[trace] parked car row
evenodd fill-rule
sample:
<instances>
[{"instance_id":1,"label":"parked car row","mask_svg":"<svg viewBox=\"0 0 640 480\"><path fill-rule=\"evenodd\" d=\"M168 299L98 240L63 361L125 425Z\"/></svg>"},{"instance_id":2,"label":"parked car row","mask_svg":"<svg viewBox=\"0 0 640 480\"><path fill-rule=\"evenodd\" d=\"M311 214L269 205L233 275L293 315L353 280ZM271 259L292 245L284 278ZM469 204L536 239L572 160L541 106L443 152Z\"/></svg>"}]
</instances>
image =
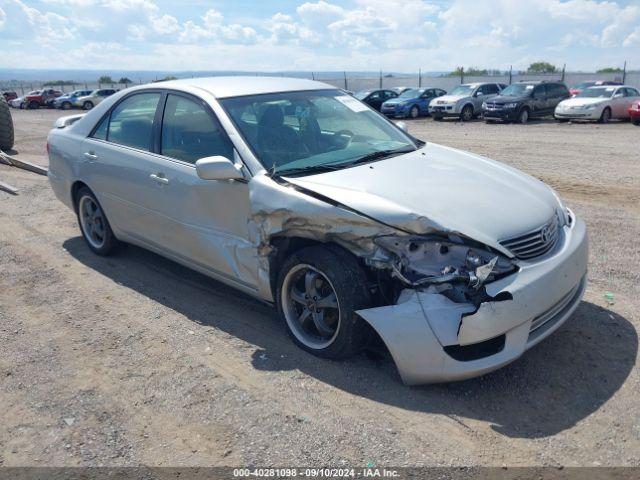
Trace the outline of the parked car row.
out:
<instances>
[{"instance_id":1,"label":"parked car row","mask_svg":"<svg viewBox=\"0 0 640 480\"><path fill-rule=\"evenodd\" d=\"M583 82L570 90L562 81L522 81L508 86L500 83L474 83L459 85L449 92L434 87L367 90L354 93L356 98L387 116L398 118L416 118L423 115L431 115L435 121L451 117L466 121L482 116L486 122L518 123L525 124L531 119L552 116L560 121L577 120L594 120L606 123L612 119L630 119L635 123L640 122L640 94L636 88L613 82Z\"/></svg>"},{"instance_id":2,"label":"parked car row","mask_svg":"<svg viewBox=\"0 0 640 480\"><path fill-rule=\"evenodd\" d=\"M66 94L58 90L50 89L33 90L22 97L18 97L16 92L3 92L3 95L11 107L23 109L36 109L45 106L49 108L57 108L67 110L74 108L81 108L85 110L89 110L93 108L103 100L119 90L113 89L77 90Z\"/></svg>"}]
</instances>

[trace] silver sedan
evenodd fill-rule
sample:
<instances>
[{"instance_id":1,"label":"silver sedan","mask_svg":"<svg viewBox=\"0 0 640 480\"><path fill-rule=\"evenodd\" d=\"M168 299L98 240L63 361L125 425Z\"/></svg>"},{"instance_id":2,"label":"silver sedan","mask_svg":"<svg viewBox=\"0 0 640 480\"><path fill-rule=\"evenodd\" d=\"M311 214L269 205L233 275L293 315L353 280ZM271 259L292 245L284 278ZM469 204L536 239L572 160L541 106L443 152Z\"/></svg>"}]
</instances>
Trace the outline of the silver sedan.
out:
<instances>
[{"instance_id":1,"label":"silver sedan","mask_svg":"<svg viewBox=\"0 0 640 480\"><path fill-rule=\"evenodd\" d=\"M404 381L409 384L455 380L483 374L512 361L560 327L578 306L586 284L587 239L585 226L546 184L502 164L462 151L417 140L361 102L327 84L299 79L219 77L173 81L128 89L105 100L87 114L60 118L48 137L50 183L58 198L76 213L87 247L100 256L114 253L124 241L147 248L275 305L293 341L305 350L325 358L346 358L362 350L376 331L389 350Z\"/></svg>"}]
</instances>

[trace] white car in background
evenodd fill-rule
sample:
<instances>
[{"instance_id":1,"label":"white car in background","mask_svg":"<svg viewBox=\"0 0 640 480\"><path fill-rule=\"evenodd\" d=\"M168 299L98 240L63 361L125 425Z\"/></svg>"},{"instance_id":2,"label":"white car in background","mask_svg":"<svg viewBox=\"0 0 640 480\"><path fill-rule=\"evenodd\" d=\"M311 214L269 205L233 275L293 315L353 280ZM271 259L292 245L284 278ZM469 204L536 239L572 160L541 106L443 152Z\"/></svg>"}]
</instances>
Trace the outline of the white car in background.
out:
<instances>
[{"instance_id":1,"label":"white car in background","mask_svg":"<svg viewBox=\"0 0 640 480\"><path fill-rule=\"evenodd\" d=\"M469 121L481 114L483 102L500 94L501 90L507 86L495 83L471 83L457 86L446 95L439 97L429 104L429 112L434 120L440 120L445 117L454 117L458 118L462 121Z\"/></svg>"},{"instance_id":2,"label":"white car in background","mask_svg":"<svg viewBox=\"0 0 640 480\"><path fill-rule=\"evenodd\" d=\"M630 115L628 111L632 104L640 99L640 93L636 88L624 85L619 86L597 86L588 88L571 98L560 102L556 108L554 114L555 118L561 121L574 120L596 120L600 122L605 123L612 119L628 119Z\"/></svg>"}]
</instances>

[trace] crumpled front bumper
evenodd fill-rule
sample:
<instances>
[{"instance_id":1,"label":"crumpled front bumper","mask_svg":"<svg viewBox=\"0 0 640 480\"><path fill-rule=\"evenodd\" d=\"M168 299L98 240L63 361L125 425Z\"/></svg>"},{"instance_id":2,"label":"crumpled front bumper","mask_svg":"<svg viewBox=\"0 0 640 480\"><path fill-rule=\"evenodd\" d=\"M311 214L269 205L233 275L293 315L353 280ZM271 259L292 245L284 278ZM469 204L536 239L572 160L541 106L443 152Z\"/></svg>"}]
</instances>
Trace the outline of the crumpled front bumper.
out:
<instances>
[{"instance_id":1,"label":"crumpled front bumper","mask_svg":"<svg viewBox=\"0 0 640 480\"><path fill-rule=\"evenodd\" d=\"M484 302L476 309L474 305L455 303L442 295L413 290L404 290L397 304L357 311L375 329L387 346L405 383L410 385L458 380L474 377L497 369L517 359L528 349L558 329L570 316L579 304L585 289L588 257L588 243L585 223L574 219L572 226L564 226L561 238L553 252L535 262L521 262L519 272L486 285L487 294L500 300ZM504 345L500 350L483 357L465 361L453 358L443 347L457 348L481 344L504 336Z\"/></svg>"}]
</instances>

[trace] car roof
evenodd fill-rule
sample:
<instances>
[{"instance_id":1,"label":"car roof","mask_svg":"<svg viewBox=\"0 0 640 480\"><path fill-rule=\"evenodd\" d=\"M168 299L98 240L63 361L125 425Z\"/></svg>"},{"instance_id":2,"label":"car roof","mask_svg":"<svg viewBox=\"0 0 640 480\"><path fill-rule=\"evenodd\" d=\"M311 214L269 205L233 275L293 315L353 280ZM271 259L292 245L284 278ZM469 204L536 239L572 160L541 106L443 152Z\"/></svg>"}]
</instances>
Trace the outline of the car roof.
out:
<instances>
[{"instance_id":1,"label":"car roof","mask_svg":"<svg viewBox=\"0 0 640 480\"><path fill-rule=\"evenodd\" d=\"M290 91L329 89L336 89L336 87L320 82L298 78L263 76L217 76L166 81L153 84L146 85L147 88L168 88L182 90L188 90L197 89L205 91L218 98L285 92Z\"/></svg>"}]
</instances>

